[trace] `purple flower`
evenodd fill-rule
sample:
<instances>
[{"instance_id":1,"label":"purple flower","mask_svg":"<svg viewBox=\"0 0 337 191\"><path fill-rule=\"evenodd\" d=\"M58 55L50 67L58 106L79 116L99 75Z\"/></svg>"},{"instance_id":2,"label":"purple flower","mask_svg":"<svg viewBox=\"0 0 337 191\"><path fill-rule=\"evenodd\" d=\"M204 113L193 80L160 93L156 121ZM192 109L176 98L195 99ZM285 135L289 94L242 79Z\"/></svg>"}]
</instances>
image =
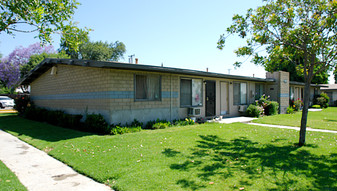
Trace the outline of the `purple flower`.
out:
<instances>
[{"instance_id":1,"label":"purple flower","mask_svg":"<svg viewBox=\"0 0 337 191\"><path fill-rule=\"evenodd\" d=\"M6 57L2 58L0 62L0 82L8 88L12 88L16 86L19 80L20 76L20 67L25 64L27 64L29 60L31 55L38 54L40 54L44 52L47 53L56 53L52 45L46 46L41 47L40 43L36 43L31 45L27 48L21 47L23 46L18 47Z\"/></svg>"}]
</instances>

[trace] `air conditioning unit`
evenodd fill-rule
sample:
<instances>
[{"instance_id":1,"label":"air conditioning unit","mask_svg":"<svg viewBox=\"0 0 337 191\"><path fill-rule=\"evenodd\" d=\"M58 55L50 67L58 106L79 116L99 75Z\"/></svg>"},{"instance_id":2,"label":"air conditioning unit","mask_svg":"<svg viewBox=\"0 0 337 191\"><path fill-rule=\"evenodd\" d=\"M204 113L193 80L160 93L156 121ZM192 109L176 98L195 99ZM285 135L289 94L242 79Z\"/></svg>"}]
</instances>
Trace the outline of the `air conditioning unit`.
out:
<instances>
[{"instance_id":1,"label":"air conditioning unit","mask_svg":"<svg viewBox=\"0 0 337 191\"><path fill-rule=\"evenodd\" d=\"M201 114L201 108L188 108L188 115L191 116L200 116Z\"/></svg>"},{"instance_id":2,"label":"air conditioning unit","mask_svg":"<svg viewBox=\"0 0 337 191\"><path fill-rule=\"evenodd\" d=\"M247 108L247 106L245 105L239 105L238 110L240 112L245 112Z\"/></svg>"}]
</instances>

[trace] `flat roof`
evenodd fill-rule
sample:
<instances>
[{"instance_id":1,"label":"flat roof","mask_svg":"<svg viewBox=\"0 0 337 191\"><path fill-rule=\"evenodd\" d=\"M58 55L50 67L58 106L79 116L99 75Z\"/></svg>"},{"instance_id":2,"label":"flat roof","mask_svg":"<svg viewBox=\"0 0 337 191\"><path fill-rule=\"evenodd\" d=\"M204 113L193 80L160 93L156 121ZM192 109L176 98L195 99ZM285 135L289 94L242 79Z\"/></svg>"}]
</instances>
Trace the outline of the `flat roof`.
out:
<instances>
[{"instance_id":1,"label":"flat roof","mask_svg":"<svg viewBox=\"0 0 337 191\"><path fill-rule=\"evenodd\" d=\"M305 83L301 82L291 81L288 83L291 85L296 85L305 86ZM326 84L310 84L311 87L319 87L317 88L323 87L327 87Z\"/></svg>"},{"instance_id":2,"label":"flat roof","mask_svg":"<svg viewBox=\"0 0 337 191\"><path fill-rule=\"evenodd\" d=\"M20 82L21 85L28 85L52 67L58 64L62 64L75 66L90 67L100 68L121 69L128 70L145 71L154 72L169 73L186 75L190 75L207 77L222 78L238 80L242 80L262 82L274 82L274 79L269 79L252 77L233 75L201 71L186 69L168 67L154 66L150 65L134 64L117 62L109 61L100 61L86 60L70 59L66 59L46 58L23 78Z\"/></svg>"},{"instance_id":3,"label":"flat roof","mask_svg":"<svg viewBox=\"0 0 337 191\"><path fill-rule=\"evenodd\" d=\"M337 90L337 84L323 84L321 85L326 85L320 89L322 90Z\"/></svg>"}]
</instances>

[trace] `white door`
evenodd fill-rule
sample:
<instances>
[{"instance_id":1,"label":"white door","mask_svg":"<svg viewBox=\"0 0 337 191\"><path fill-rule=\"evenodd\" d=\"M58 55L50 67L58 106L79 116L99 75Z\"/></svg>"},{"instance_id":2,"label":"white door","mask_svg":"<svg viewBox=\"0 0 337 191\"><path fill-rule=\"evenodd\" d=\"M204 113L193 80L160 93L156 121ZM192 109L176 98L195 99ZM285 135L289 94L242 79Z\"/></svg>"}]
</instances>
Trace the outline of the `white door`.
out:
<instances>
[{"instance_id":1,"label":"white door","mask_svg":"<svg viewBox=\"0 0 337 191\"><path fill-rule=\"evenodd\" d=\"M228 105L229 107L228 100L228 82L220 82L220 114L223 115L229 114Z\"/></svg>"}]
</instances>

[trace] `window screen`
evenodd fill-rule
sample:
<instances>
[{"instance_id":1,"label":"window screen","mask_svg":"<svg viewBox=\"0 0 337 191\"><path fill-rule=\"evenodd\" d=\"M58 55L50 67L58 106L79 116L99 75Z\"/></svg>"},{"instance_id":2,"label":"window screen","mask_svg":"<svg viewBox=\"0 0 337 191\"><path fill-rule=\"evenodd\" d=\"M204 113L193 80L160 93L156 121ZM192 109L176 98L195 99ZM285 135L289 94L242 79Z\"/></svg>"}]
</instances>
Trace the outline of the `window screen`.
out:
<instances>
[{"instance_id":1,"label":"window screen","mask_svg":"<svg viewBox=\"0 0 337 191\"><path fill-rule=\"evenodd\" d=\"M244 83L235 82L233 86L234 104L234 105L247 104L247 85L248 84Z\"/></svg>"}]
</instances>

